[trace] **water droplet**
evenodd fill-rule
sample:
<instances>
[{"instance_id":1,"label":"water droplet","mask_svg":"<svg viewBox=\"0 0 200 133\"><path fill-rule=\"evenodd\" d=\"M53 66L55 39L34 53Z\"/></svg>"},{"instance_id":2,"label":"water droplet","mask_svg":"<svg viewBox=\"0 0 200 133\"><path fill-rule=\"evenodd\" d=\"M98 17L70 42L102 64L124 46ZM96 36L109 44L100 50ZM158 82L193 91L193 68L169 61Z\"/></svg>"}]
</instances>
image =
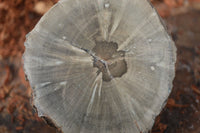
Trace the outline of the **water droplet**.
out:
<instances>
[{"instance_id":1,"label":"water droplet","mask_svg":"<svg viewBox=\"0 0 200 133\"><path fill-rule=\"evenodd\" d=\"M109 8L110 6L110 4L109 3L105 3L105 6L104 4L105 8Z\"/></svg>"},{"instance_id":2,"label":"water droplet","mask_svg":"<svg viewBox=\"0 0 200 133\"><path fill-rule=\"evenodd\" d=\"M151 66L151 70L154 71L155 69L155 67L153 66Z\"/></svg>"},{"instance_id":3,"label":"water droplet","mask_svg":"<svg viewBox=\"0 0 200 133\"><path fill-rule=\"evenodd\" d=\"M65 40L66 38L66 36L63 36L62 39Z\"/></svg>"}]
</instances>

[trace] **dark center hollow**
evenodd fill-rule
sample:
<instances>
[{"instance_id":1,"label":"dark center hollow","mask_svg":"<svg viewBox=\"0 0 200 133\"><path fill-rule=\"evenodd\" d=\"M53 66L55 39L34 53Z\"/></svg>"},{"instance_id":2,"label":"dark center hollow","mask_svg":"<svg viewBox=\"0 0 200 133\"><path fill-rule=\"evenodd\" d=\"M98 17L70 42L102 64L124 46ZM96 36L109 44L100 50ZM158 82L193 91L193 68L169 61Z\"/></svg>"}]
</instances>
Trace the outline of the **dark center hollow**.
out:
<instances>
[{"instance_id":1,"label":"dark center hollow","mask_svg":"<svg viewBox=\"0 0 200 133\"><path fill-rule=\"evenodd\" d=\"M125 52L123 51L117 51L118 47L118 44L113 42L96 42L96 46L91 50L95 53L94 60L94 67L96 67L99 69L97 73L99 74L101 71L103 75L103 80L108 82L112 80L112 78L119 77L120 77L127 72L127 64L124 57L125 57Z\"/></svg>"}]
</instances>

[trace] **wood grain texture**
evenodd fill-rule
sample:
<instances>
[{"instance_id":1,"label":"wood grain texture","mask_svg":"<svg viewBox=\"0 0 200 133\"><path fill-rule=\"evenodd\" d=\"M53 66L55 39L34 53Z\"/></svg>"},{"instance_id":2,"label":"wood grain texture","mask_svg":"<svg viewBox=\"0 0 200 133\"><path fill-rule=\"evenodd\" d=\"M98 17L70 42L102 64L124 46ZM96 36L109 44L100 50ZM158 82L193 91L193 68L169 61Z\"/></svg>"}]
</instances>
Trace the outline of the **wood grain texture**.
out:
<instances>
[{"instance_id":1,"label":"wood grain texture","mask_svg":"<svg viewBox=\"0 0 200 133\"><path fill-rule=\"evenodd\" d=\"M146 132L152 127L155 117L159 114L167 99L172 87L172 83L174 76L174 66L176 59L176 49L173 42L167 33L161 22L159 17L147 0L60 0L53 8L44 15L33 30L27 35L27 39L25 43L26 49L24 56L24 68L33 89L34 99L34 103L37 108L39 115L49 117L60 127L64 133L135 133ZM108 45L112 42L117 44L117 52L123 51L124 56L115 56L115 54L111 54L106 59L96 54L94 48L101 44L96 42L108 42L104 45ZM127 67L123 74L117 77L113 77L111 69L120 70L120 65L108 66L114 63L118 64L119 60L125 61ZM103 80L102 70L107 72L111 80L107 81ZM94 66L94 60L98 60L105 69L100 69Z\"/></svg>"}]
</instances>

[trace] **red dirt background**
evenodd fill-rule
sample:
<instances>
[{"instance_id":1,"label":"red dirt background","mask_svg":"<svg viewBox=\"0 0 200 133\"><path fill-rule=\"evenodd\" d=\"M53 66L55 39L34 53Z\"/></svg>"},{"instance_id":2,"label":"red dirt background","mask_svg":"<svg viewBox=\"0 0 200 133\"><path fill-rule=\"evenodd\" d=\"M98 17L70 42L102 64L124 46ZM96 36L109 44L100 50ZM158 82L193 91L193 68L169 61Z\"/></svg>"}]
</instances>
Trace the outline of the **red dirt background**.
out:
<instances>
[{"instance_id":1,"label":"red dirt background","mask_svg":"<svg viewBox=\"0 0 200 133\"><path fill-rule=\"evenodd\" d=\"M59 0L0 0L0 133L56 133L56 129L50 126L41 118L39 118L31 105L31 88L25 78L22 66L22 55L24 51L24 47L25 35L30 32L43 14L54 4ZM156 118L154 126L150 133L200 133L200 0L150 0L156 8L166 24L169 32L176 44L177 48L177 52L176 75L173 89L166 106L158 117Z\"/></svg>"}]
</instances>

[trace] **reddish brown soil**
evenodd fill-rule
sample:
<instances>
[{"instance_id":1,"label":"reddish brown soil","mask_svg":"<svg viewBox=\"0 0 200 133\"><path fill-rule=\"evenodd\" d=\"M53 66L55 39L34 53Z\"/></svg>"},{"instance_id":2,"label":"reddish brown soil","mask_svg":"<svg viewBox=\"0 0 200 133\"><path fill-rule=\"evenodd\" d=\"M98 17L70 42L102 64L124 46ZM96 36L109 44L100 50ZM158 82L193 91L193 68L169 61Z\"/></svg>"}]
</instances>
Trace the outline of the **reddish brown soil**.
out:
<instances>
[{"instance_id":1,"label":"reddish brown soil","mask_svg":"<svg viewBox=\"0 0 200 133\"><path fill-rule=\"evenodd\" d=\"M22 67L22 59L21 59L24 49L25 35L31 30L41 17L57 0L0 0L0 133L56 133L55 129L49 126L40 118L36 114L30 103L31 99L31 89L29 85L25 80L24 73ZM156 121L151 133L200 133L200 54L200 0L152 0L159 13L163 18L177 46L177 50L176 77L175 77L173 90L166 106L161 113L156 119Z\"/></svg>"}]
</instances>

